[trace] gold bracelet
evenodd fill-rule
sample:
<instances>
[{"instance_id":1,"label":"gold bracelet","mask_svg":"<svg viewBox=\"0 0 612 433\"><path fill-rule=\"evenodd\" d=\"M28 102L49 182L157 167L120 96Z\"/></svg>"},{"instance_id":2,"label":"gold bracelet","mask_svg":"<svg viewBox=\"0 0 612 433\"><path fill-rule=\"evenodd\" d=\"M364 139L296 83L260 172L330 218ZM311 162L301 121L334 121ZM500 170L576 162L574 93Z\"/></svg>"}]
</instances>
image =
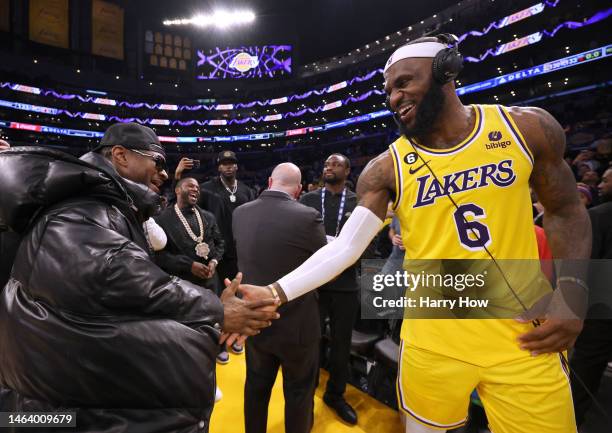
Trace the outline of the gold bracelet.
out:
<instances>
[{"instance_id":1,"label":"gold bracelet","mask_svg":"<svg viewBox=\"0 0 612 433\"><path fill-rule=\"evenodd\" d=\"M274 299L279 300L280 298L280 297L275 287L271 284L270 283L267 287L271 292L273 295Z\"/></svg>"}]
</instances>

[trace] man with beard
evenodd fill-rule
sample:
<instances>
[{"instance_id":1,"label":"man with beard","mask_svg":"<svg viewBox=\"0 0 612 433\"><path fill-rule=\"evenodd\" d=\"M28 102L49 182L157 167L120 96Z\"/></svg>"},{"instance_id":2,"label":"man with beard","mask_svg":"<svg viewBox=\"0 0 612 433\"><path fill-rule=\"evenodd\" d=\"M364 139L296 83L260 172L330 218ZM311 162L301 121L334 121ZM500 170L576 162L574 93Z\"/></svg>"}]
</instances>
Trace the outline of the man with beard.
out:
<instances>
[{"instance_id":1,"label":"man with beard","mask_svg":"<svg viewBox=\"0 0 612 433\"><path fill-rule=\"evenodd\" d=\"M64 153L41 147L19 147L0 152L0 225L23 235L9 280L0 295L0 412L76 411L74 432L97 432L207 431L214 401L215 363L220 331L224 329L242 329L253 336L273 318L269 312L254 310L262 304L251 304L234 296L240 276L219 300L216 295L187 281L168 275L152 261L141 223L159 209L159 188L166 179L165 152L153 130L135 123L110 125L96 149L78 159ZM22 430L16 425L8 431Z\"/></svg>"},{"instance_id":2,"label":"man with beard","mask_svg":"<svg viewBox=\"0 0 612 433\"><path fill-rule=\"evenodd\" d=\"M200 195L198 201L198 206L203 209L215 215L217 221L225 220L225 217L221 218L226 214L226 208L223 203L221 198L215 193L200 189ZM178 181L183 177L183 173L187 170L191 170L199 166L200 161L186 157L182 157L179 162L175 170L174 177L175 186Z\"/></svg>"},{"instance_id":3,"label":"man with beard","mask_svg":"<svg viewBox=\"0 0 612 433\"><path fill-rule=\"evenodd\" d=\"M500 265L496 259L521 259L527 271L504 275L508 280L486 285L486 293L500 293L510 300L528 298L529 308L538 298L524 288L534 285L541 288L537 246L533 228L529 186L530 182L545 208L544 225L555 259L588 259L591 248L591 230L587 212L577 199L575 178L564 160L565 134L558 122L546 111L533 107L506 107L491 105L463 105L457 96L453 82L463 66L454 36L443 35L417 39L395 50L384 67L385 88L389 104L402 134L387 151L371 161L361 174L357 187L358 204L335 241L320 249L297 269L267 287L243 285L246 298L257 299L272 295L285 303L327 282L356 261L381 228L390 199L398 217L406 250L405 269L411 259L477 259ZM506 433L561 433L577 431L563 352L572 346L582 327L581 312L573 312L564 299L572 297L585 304L583 274L560 269L555 290L547 295L538 312L532 309L514 320L510 319L524 310L517 308L505 319L403 319L398 376L398 403L406 418L407 433L453 430L466 422L470 393L476 388L485 408L492 431ZM516 279L528 284L515 284Z\"/></svg>"},{"instance_id":4,"label":"man with beard","mask_svg":"<svg viewBox=\"0 0 612 433\"><path fill-rule=\"evenodd\" d=\"M179 180L176 185L175 190L177 201L175 205L166 209L155 219L169 237L165 248L156 254L158 264L169 273L216 292L216 268L223 255L224 249L224 243L213 214L200 208L197 204L200 194L198 182L193 178L187 177Z\"/></svg>"},{"instance_id":5,"label":"man with beard","mask_svg":"<svg viewBox=\"0 0 612 433\"><path fill-rule=\"evenodd\" d=\"M199 286L204 287L216 294L218 287L216 268L223 256L224 248L224 242L213 214L200 208L197 204L200 194L200 189L197 181L193 178L188 177L179 179L175 186L176 203L163 211L155 220L167 235L167 242L164 248L156 253L156 261L160 267L170 274L191 282ZM215 401L219 401L222 397L222 393L218 385L216 388Z\"/></svg>"},{"instance_id":6,"label":"man with beard","mask_svg":"<svg viewBox=\"0 0 612 433\"><path fill-rule=\"evenodd\" d=\"M583 330L576 341L570 364L573 374L580 377L592 395L596 396L606 367L612 356L612 306L610 291L610 281L612 281L612 270L608 264L604 264L603 259L612 260L612 168L608 168L603 174L598 189L601 204L588 210L592 225L593 243L591 258L596 260L597 274L593 280L590 292L593 293L592 300L598 299L604 302L592 302L584 324ZM591 398L582 385L576 381L572 381L572 392L578 427L585 421L585 416L592 403Z\"/></svg>"},{"instance_id":7,"label":"man with beard","mask_svg":"<svg viewBox=\"0 0 612 433\"><path fill-rule=\"evenodd\" d=\"M215 214L216 220L224 240L225 251L223 257L218 266L217 272L222 282L225 278L232 279L238 271L236 249L232 229L232 213L239 206L255 199L254 191L243 183L237 180L236 175L238 170L236 154L232 151L227 150L219 153L217 160L219 176L201 184L200 188L203 193L200 198L200 206L206 209L205 196L204 192L208 194L208 202L215 201L218 205L208 209ZM229 360L229 356L224 346L216 359L221 364L226 364ZM245 347L235 342L231 347L233 352L237 354L243 353Z\"/></svg>"},{"instance_id":8,"label":"man with beard","mask_svg":"<svg viewBox=\"0 0 612 433\"><path fill-rule=\"evenodd\" d=\"M344 398L344 394L349 375L349 365L352 330L359 307L357 272L356 266L352 266L347 269L335 280L319 288L319 305L321 329L325 329L325 320L330 317L330 335L329 378L323 399L326 404L334 409L341 419L351 424L357 424L357 414ZM322 216L328 241L335 239L357 205L357 195L345 185L350 172L350 162L346 156L337 153L329 156L324 163L323 175L324 187L303 195L300 202L319 211Z\"/></svg>"},{"instance_id":9,"label":"man with beard","mask_svg":"<svg viewBox=\"0 0 612 433\"><path fill-rule=\"evenodd\" d=\"M237 259L235 245L232 232L232 212L239 206L255 199L253 190L243 183L238 181L236 176L238 169L236 154L232 151L223 151L218 155L217 162L219 176L212 179L200 185L201 190L211 192L221 199L224 209L224 215L216 215L217 221L225 242L225 247L224 260L219 264L218 273L221 278L233 278L237 272Z\"/></svg>"}]
</instances>

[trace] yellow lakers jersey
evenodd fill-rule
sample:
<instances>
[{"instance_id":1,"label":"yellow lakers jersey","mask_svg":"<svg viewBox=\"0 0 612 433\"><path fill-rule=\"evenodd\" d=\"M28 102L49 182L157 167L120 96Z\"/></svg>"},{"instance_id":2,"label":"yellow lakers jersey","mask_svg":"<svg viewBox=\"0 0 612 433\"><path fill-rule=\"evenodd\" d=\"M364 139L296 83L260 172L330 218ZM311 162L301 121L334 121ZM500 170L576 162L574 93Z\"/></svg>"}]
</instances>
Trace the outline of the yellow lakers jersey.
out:
<instances>
[{"instance_id":1,"label":"yellow lakers jersey","mask_svg":"<svg viewBox=\"0 0 612 433\"><path fill-rule=\"evenodd\" d=\"M390 145L395 170L396 186L395 212L400 222L405 251L404 268L409 271L414 259L482 259L490 262L491 257L505 263L505 259L537 259L538 255L528 183L533 165L533 156L523 137L504 106L492 105L471 105L476 115L473 129L461 143L449 149L429 149L426 143L416 143L403 136ZM471 362L476 352L483 364L489 364L524 355L519 350L515 337L528 330L531 325L522 325L510 320L488 319L481 320L431 319L404 319L401 337L409 344ZM539 278L539 270L527 264L528 272L513 272L507 279L527 307L536 299L535 293L526 293L525 286ZM496 297L500 307L516 301L517 296L504 283L489 285L483 295Z\"/></svg>"}]
</instances>

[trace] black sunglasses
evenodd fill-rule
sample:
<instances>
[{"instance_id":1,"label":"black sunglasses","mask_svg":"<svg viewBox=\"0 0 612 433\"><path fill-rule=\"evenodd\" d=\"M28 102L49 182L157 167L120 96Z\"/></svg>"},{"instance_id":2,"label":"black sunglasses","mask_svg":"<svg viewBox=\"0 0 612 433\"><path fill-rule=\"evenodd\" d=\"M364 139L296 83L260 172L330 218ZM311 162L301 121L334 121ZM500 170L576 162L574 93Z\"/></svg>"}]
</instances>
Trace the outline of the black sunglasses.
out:
<instances>
[{"instance_id":1,"label":"black sunglasses","mask_svg":"<svg viewBox=\"0 0 612 433\"><path fill-rule=\"evenodd\" d=\"M152 159L155 163L156 169L160 171L162 170L166 170L167 168L166 160L160 155L152 155L136 150L132 149L128 149L142 156Z\"/></svg>"}]
</instances>

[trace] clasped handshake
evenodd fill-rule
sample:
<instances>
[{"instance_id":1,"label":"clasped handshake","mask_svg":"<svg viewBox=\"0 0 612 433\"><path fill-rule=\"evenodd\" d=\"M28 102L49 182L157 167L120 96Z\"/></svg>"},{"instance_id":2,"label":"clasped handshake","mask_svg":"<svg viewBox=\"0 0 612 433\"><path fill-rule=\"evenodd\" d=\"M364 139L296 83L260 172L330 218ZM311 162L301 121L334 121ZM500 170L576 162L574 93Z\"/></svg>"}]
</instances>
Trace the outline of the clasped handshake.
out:
<instances>
[{"instance_id":1,"label":"clasped handshake","mask_svg":"<svg viewBox=\"0 0 612 433\"><path fill-rule=\"evenodd\" d=\"M232 281L225 279L224 283L226 287L221 296L221 300L224 307L224 318L220 343L226 342L229 346L235 342L242 345L248 336L257 335L262 329L272 325L271 321L281 317L276 311L281 302L275 299L269 289L259 286L241 284L242 274L238 273ZM243 296L238 298L237 294Z\"/></svg>"}]
</instances>

